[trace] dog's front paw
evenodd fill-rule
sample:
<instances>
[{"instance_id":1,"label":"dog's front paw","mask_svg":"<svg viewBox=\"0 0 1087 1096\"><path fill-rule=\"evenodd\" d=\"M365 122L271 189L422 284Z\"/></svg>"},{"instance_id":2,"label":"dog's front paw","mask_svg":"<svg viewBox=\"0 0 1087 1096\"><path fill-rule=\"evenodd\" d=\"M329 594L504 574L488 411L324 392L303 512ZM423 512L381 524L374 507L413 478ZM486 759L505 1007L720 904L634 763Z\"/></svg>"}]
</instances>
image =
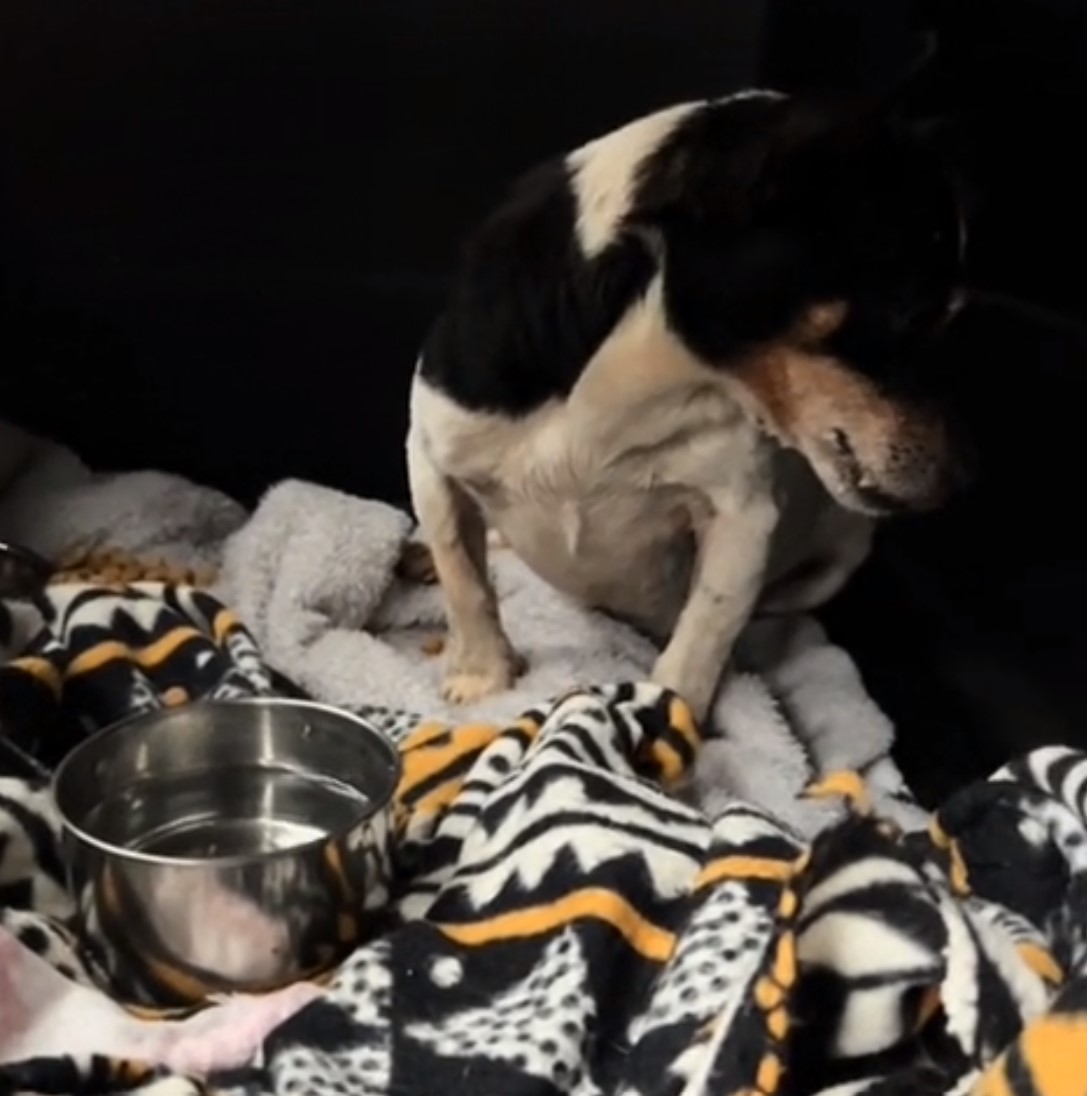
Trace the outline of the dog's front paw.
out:
<instances>
[{"instance_id":1,"label":"dog's front paw","mask_svg":"<svg viewBox=\"0 0 1087 1096\"><path fill-rule=\"evenodd\" d=\"M658 659L651 676L653 683L676 694L687 706L694 720L700 724L704 723L710 712L719 684L719 677L715 675L693 675L670 659L667 652Z\"/></svg>"},{"instance_id":2,"label":"dog's front paw","mask_svg":"<svg viewBox=\"0 0 1087 1096\"><path fill-rule=\"evenodd\" d=\"M515 652L510 650L487 664L475 663L470 666L451 666L447 672L442 687L442 696L448 702L455 704L469 704L510 688L526 668L525 660Z\"/></svg>"}]
</instances>

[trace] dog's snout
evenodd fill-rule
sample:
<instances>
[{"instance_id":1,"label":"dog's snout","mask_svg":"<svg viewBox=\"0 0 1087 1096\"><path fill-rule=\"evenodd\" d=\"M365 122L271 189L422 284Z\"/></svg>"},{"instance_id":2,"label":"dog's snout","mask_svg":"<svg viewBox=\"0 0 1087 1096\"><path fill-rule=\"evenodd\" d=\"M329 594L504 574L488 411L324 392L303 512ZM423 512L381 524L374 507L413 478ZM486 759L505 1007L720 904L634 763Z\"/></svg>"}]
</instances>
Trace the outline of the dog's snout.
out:
<instances>
[{"instance_id":1,"label":"dog's snout","mask_svg":"<svg viewBox=\"0 0 1087 1096\"><path fill-rule=\"evenodd\" d=\"M889 480L898 484L903 494L916 501L911 508L928 510L942 505L971 485L977 476L978 454L967 431L953 417L945 415L919 423L919 428L908 432L892 445L886 468Z\"/></svg>"},{"instance_id":2,"label":"dog's snout","mask_svg":"<svg viewBox=\"0 0 1087 1096\"><path fill-rule=\"evenodd\" d=\"M929 485L921 493L927 497L924 509L931 509L945 504L972 484L977 475L977 454L971 445L957 439L954 443L947 445L941 454L936 455L927 462L927 474L923 471L919 477L923 484Z\"/></svg>"},{"instance_id":3,"label":"dog's snout","mask_svg":"<svg viewBox=\"0 0 1087 1096\"><path fill-rule=\"evenodd\" d=\"M870 504L886 512L921 513L939 508L969 485L975 477L976 459L972 449L961 444L923 445L909 439L891 447L880 471L858 479L859 494Z\"/></svg>"}]
</instances>

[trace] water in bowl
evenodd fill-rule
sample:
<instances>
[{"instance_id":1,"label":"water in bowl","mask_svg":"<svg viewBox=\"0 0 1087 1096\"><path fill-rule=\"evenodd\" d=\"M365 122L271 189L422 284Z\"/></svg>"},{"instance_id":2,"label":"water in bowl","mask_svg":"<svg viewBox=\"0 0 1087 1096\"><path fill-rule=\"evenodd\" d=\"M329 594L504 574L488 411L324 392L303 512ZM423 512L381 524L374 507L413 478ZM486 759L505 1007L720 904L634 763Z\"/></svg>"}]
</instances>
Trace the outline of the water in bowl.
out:
<instances>
[{"instance_id":1,"label":"water in bowl","mask_svg":"<svg viewBox=\"0 0 1087 1096\"><path fill-rule=\"evenodd\" d=\"M204 859L262 854L294 848L350 827L365 813L369 801L362 792L340 780L281 767L255 765L215 771L174 774L139 782L101 800L84 822L86 832L109 843L156 856L181 859Z\"/></svg>"}]
</instances>

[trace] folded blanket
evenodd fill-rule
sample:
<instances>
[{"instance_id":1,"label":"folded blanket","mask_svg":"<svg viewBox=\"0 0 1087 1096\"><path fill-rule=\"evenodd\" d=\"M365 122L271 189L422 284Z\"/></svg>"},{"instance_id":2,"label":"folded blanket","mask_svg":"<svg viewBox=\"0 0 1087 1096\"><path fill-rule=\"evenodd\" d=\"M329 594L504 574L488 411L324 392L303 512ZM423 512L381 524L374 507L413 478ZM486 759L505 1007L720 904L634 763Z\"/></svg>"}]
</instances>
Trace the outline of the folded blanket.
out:
<instances>
[{"instance_id":1,"label":"folded blanket","mask_svg":"<svg viewBox=\"0 0 1087 1096\"><path fill-rule=\"evenodd\" d=\"M123 972L93 969L76 947L59 870L55 814L37 785L8 779L0 794L0 1092L68 1093L134 1089L160 1096L334 1092L459 1096L614 1093L623 1096L818 1093L828 1096L959 1093L1056 1096L1082 1091L1087 1048L1087 820L1083 795L1087 756L1064 749L1042 750L951 799L924 832L908 834L872 810L859 777L838 773L813 791L841 796L850 806L842 818L805 843L769 813L739 799L722 800L712 817L668 795L700 751L700 737L680 700L646 684L580 689L508 722L457 724L436 720L408 728L394 715L381 725L399 744L405 768L397 794L397 880L389 930L361 947L300 1000L214 1004L193 1018L143 1016L133 1025L98 986L125 995ZM43 767L94 726L138 710L195 697L265 693L273 681L251 636L228 609L203 592L149 584L122 590L60 585L40 605L41 628L0 672L0 704L8 740Z\"/></svg>"}]
</instances>

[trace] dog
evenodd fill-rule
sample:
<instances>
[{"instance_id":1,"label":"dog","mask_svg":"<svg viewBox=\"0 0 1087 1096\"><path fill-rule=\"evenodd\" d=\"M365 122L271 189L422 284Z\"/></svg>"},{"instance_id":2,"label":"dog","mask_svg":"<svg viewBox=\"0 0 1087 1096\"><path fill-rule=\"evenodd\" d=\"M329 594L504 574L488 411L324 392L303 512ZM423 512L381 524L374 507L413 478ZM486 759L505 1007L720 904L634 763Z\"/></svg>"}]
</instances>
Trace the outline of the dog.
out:
<instances>
[{"instance_id":1,"label":"dog","mask_svg":"<svg viewBox=\"0 0 1087 1096\"><path fill-rule=\"evenodd\" d=\"M412 500L446 603L449 632L443 694L450 702L467 703L510 686L524 665L505 634L487 566L487 530L492 527L541 578L579 601L630 622L662 644L652 680L682 696L698 719L706 716L739 634L754 612L809 611L835 596L867 556L879 518L937 507L969 474L934 351L963 300L965 228L953 177L922 136L882 111L816 105L767 90L681 105L652 113L531 172L467 243L448 303L425 342L412 380L407 455Z\"/></svg>"}]
</instances>

